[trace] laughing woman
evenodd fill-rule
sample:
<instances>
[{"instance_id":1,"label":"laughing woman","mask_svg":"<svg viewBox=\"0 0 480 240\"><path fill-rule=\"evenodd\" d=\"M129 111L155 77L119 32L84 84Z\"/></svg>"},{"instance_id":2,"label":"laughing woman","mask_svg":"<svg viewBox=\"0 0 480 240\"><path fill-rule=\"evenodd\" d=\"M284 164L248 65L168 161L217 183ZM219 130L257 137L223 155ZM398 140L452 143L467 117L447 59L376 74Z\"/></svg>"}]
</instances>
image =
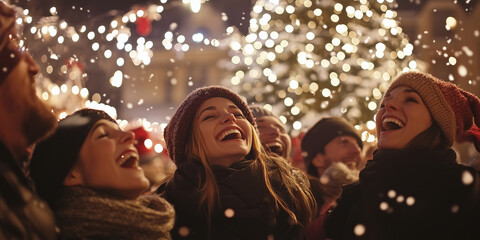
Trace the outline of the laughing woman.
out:
<instances>
[{"instance_id":1,"label":"laughing woman","mask_svg":"<svg viewBox=\"0 0 480 240\"><path fill-rule=\"evenodd\" d=\"M164 134L169 153L178 168L172 178L159 189L168 201L174 205L177 215L175 227L171 235L178 239L299 239L315 208L315 204L306 176L298 170L294 170L285 159L267 155L261 145L256 131L254 119L246 103L235 93L225 88L213 86L196 89L186 98L175 113L166 129Z\"/></svg>"},{"instance_id":2,"label":"laughing woman","mask_svg":"<svg viewBox=\"0 0 480 240\"><path fill-rule=\"evenodd\" d=\"M134 145L134 133L122 131L114 120L104 112L91 109L82 109L60 121L54 134L42 142L38 144L34 151L30 167L30 173L36 185L39 195L47 201L53 210L60 230L60 239L170 239L169 231L173 228L174 216L173 207L166 201L158 196L139 197L148 187L149 183L142 170L138 165L139 156Z\"/></svg>"},{"instance_id":3,"label":"laughing woman","mask_svg":"<svg viewBox=\"0 0 480 240\"><path fill-rule=\"evenodd\" d=\"M472 168L457 164L455 152L451 148L455 140L469 140L474 142L476 149L480 151L480 108L480 99L450 83L442 81L430 75L416 72L409 72L401 75L394 81L386 92L380 108L376 116L378 144L378 149L360 174L359 182L346 186L336 208L327 218L326 225L327 235L334 239L478 239L479 213L479 174Z\"/></svg>"}]
</instances>

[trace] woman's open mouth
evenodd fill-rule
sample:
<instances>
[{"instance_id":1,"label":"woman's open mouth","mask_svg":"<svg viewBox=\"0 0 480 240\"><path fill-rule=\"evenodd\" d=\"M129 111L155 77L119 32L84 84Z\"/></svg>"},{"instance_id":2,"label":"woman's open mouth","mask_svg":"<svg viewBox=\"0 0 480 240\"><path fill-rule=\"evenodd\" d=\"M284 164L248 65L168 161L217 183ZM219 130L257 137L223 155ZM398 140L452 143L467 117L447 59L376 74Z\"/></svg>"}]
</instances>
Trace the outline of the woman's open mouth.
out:
<instances>
[{"instance_id":1,"label":"woman's open mouth","mask_svg":"<svg viewBox=\"0 0 480 240\"><path fill-rule=\"evenodd\" d=\"M266 145L272 153L275 153L281 156L283 153L283 147L280 143L276 142L272 143L270 143L266 144Z\"/></svg>"},{"instance_id":2,"label":"woman's open mouth","mask_svg":"<svg viewBox=\"0 0 480 240\"><path fill-rule=\"evenodd\" d=\"M119 160L117 160L117 163L119 163L120 167L125 168L138 168L139 157L138 154L132 151L127 151L129 152L126 152L120 156Z\"/></svg>"},{"instance_id":3,"label":"woman's open mouth","mask_svg":"<svg viewBox=\"0 0 480 240\"><path fill-rule=\"evenodd\" d=\"M387 117L383 119L382 124L382 130L385 131L397 130L403 128L405 125L402 121L396 118L391 117Z\"/></svg>"},{"instance_id":4,"label":"woman's open mouth","mask_svg":"<svg viewBox=\"0 0 480 240\"><path fill-rule=\"evenodd\" d=\"M217 141L225 141L237 139L242 139L244 138L242 133L239 129L235 128L229 128L220 133L217 137Z\"/></svg>"}]
</instances>

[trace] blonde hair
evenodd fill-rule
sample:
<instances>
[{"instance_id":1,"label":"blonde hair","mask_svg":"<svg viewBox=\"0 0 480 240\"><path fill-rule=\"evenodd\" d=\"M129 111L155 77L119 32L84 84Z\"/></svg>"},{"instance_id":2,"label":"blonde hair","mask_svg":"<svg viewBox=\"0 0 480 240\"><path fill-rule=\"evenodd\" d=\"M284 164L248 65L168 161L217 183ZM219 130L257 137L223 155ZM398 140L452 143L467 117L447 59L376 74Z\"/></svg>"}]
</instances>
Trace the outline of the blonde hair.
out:
<instances>
[{"instance_id":1,"label":"blonde hair","mask_svg":"<svg viewBox=\"0 0 480 240\"><path fill-rule=\"evenodd\" d=\"M294 224L298 224L304 227L314 216L317 211L317 206L310 188L309 180L305 173L292 167L288 161L284 158L267 154L262 145L254 126L249 124L252 135L252 145L251 150L244 159L254 160L251 167L262 174L268 192L273 200L276 212L281 210L285 211ZM198 189L201 194L200 207L206 207L208 220L210 221L215 204L219 202L219 196L217 184L205 151L206 147L204 143L201 139L201 134L198 127L196 127L196 121L193 121L192 132L189 137L186 148L189 160L200 161L204 167L205 180ZM285 188L288 194L285 196L280 194L278 189L273 188L271 180L273 177L272 173L274 168L278 169L279 180Z\"/></svg>"}]
</instances>

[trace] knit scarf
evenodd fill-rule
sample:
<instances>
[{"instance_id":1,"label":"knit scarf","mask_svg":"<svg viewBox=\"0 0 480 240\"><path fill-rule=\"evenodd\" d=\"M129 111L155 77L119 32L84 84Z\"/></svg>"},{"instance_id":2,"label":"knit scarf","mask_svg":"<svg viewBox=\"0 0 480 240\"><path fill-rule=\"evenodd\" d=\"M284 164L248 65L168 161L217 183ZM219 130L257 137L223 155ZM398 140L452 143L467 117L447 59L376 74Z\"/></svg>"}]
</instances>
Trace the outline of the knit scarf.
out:
<instances>
[{"instance_id":1,"label":"knit scarf","mask_svg":"<svg viewBox=\"0 0 480 240\"><path fill-rule=\"evenodd\" d=\"M143 196L136 200L126 200L115 198L110 195L100 193L88 188L82 187L67 187L64 192L55 213L61 232L60 236L67 239L72 238L85 239L83 238L108 239L171 239L169 231L173 228L174 222L174 208L165 200L155 195Z\"/></svg>"}]
</instances>

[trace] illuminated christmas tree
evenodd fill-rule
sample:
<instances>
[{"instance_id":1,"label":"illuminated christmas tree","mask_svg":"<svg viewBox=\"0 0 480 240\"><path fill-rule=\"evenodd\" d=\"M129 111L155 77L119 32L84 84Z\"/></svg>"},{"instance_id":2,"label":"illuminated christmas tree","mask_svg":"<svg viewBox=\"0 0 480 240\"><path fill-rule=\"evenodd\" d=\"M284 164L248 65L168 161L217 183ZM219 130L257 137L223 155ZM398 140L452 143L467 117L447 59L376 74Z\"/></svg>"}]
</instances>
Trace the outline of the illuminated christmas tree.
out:
<instances>
[{"instance_id":1,"label":"illuminated christmas tree","mask_svg":"<svg viewBox=\"0 0 480 240\"><path fill-rule=\"evenodd\" d=\"M258 0L252 10L248 36L241 36L232 30L230 45L233 55L229 64L232 75L228 77L229 84L250 102L255 102L278 113L283 121L297 130L312 124L322 115L342 115L351 121L358 124L370 122L367 126L372 129L373 118L383 94L392 78L402 71L416 69L417 65L412 56L413 45L409 42L395 18L397 13L392 9L394 3L390 0Z\"/></svg>"}]
</instances>

